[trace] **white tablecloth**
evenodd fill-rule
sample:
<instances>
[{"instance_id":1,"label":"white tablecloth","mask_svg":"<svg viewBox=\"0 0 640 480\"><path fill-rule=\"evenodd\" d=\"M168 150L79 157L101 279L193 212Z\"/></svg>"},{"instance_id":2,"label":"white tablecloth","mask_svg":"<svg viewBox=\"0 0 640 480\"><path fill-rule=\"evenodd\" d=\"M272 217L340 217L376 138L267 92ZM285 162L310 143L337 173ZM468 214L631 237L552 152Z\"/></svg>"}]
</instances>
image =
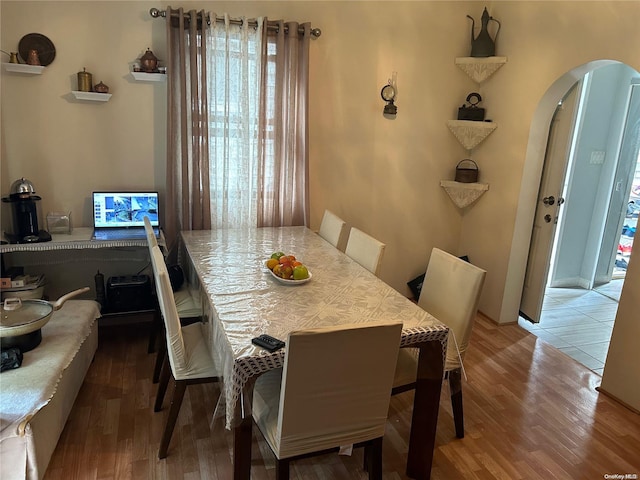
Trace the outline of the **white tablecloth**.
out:
<instances>
[{"instance_id":1,"label":"white tablecloth","mask_svg":"<svg viewBox=\"0 0 640 480\"><path fill-rule=\"evenodd\" d=\"M227 428L231 427L240 419L234 418L235 407L246 382L251 377L281 366L284 358L284 350L272 353L253 345L250 339L263 333L285 340L289 332L296 329L377 321L400 321L404 324L401 346L405 347L432 340L440 341L445 351L448 329L432 316L386 284L306 227L284 227L276 228L238 229L182 232L182 239L187 257L180 260L188 271L191 267L202 291L210 334L209 340L214 359L223 370ZM265 262L276 250L294 255L307 266L313 277L308 283L294 286L280 284L265 267Z\"/></svg>"}]
</instances>

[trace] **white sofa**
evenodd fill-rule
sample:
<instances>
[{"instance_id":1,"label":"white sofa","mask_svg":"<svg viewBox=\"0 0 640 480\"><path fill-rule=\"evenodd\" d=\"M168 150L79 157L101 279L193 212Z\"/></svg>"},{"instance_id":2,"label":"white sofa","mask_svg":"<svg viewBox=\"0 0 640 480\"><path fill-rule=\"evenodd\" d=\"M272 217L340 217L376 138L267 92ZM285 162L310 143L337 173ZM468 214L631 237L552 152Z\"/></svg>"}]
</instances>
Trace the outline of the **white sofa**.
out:
<instances>
[{"instance_id":1,"label":"white sofa","mask_svg":"<svg viewBox=\"0 0 640 480\"><path fill-rule=\"evenodd\" d=\"M24 354L22 366L14 370L5 371L0 374L0 479L15 479L38 480L43 477L59 438L91 362L97 349L98 337L97 319L101 314L95 301L71 300L65 303L42 329L42 343L34 349Z\"/></svg>"}]
</instances>

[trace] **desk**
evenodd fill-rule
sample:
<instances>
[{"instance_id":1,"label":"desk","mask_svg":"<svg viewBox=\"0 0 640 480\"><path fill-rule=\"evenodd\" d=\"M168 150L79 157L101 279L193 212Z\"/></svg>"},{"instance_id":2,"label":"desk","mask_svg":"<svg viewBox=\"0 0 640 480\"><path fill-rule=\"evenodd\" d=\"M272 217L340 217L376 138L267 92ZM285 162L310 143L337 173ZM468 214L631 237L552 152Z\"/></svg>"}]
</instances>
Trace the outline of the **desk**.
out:
<instances>
[{"instance_id":1,"label":"desk","mask_svg":"<svg viewBox=\"0 0 640 480\"><path fill-rule=\"evenodd\" d=\"M251 338L264 333L283 339L294 329L384 320L404 322L401 347L420 347L419 376L415 396L406 474L413 478L428 479L430 475L443 371L443 362L448 328L317 235L305 227L284 227L182 232L180 259L191 281L199 283L203 298L208 303L204 309L213 357L223 373L223 391L226 408L226 427L234 429L234 479L249 480L250 474L252 417L251 413L253 384L260 374L283 365L284 351L270 353L251 344ZM314 277L308 283L296 286L284 285L273 279L263 263L275 250L293 254L309 268Z\"/></svg>"},{"instance_id":2,"label":"desk","mask_svg":"<svg viewBox=\"0 0 640 480\"><path fill-rule=\"evenodd\" d=\"M81 297L95 299L95 289L94 276L98 269L104 274L105 280L112 276L135 274L149 265L148 247L146 237L132 240L91 240L93 227L77 227L69 234L52 234L52 241L26 244L0 244L0 251L5 267L23 266L26 274L44 274L46 279L45 293L51 298L57 298L74 289L86 286L91 287L91 292ZM159 243L164 244L164 239L162 235Z\"/></svg>"}]
</instances>

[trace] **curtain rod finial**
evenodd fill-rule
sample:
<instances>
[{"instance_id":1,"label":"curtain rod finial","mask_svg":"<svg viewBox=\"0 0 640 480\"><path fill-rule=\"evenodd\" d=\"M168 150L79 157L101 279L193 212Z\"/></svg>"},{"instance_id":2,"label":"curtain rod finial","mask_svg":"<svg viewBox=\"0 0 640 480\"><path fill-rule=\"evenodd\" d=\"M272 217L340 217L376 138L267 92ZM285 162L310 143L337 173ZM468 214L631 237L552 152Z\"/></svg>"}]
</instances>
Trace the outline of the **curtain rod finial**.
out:
<instances>
[{"instance_id":1,"label":"curtain rod finial","mask_svg":"<svg viewBox=\"0 0 640 480\"><path fill-rule=\"evenodd\" d=\"M149 12L151 17L156 18L161 17L159 16L164 16L160 10L156 8L151 8Z\"/></svg>"},{"instance_id":2,"label":"curtain rod finial","mask_svg":"<svg viewBox=\"0 0 640 480\"><path fill-rule=\"evenodd\" d=\"M312 30L311 28L311 34L315 37L317 38L321 36L321 29L317 28L313 28Z\"/></svg>"}]
</instances>

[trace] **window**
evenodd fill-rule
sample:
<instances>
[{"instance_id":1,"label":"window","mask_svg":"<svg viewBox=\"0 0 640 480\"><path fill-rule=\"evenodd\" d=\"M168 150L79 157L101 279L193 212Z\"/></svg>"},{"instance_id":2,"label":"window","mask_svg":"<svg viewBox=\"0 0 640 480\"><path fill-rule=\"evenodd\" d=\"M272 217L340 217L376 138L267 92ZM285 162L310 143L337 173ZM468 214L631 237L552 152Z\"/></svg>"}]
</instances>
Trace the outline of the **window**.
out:
<instances>
[{"instance_id":1,"label":"window","mask_svg":"<svg viewBox=\"0 0 640 480\"><path fill-rule=\"evenodd\" d=\"M260 56L261 42L259 30L218 22L211 29L211 34L208 38L208 78L210 178L212 221L214 227L226 227L255 226L257 222L258 170L258 147L260 67Z\"/></svg>"}]
</instances>

